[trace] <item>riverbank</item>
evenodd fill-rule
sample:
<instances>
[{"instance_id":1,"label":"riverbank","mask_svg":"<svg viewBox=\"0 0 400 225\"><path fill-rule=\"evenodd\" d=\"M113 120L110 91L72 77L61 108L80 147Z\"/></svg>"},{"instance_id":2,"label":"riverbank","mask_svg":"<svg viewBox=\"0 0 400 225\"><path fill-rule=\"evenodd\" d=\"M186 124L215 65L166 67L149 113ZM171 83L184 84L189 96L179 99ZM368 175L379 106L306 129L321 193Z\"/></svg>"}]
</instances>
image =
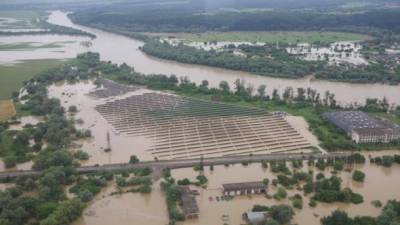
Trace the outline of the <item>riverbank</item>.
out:
<instances>
[{"instance_id":1,"label":"riverbank","mask_svg":"<svg viewBox=\"0 0 400 225\"><path fill-rule=\"evenodd\" d=\"M84 36L86 37L95 38L96 36L90 33L81 30L49 23L46 21L49 14L45 12L39 11L31 11L16 10L12 11L0 11L0 17L2 20L0 24L0 36L9 36L32 35L43 35L52 34Z\"/></svg>"}]
</instances>

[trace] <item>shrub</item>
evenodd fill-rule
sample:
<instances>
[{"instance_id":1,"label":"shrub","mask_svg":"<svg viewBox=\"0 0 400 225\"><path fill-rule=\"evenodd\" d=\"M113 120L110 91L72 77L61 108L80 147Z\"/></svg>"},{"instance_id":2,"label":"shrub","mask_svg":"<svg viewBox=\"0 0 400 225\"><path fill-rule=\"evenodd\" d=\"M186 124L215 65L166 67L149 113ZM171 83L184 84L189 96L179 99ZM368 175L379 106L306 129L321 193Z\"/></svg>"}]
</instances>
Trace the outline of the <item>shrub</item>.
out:
<instances>
[{"instance_id":1,"label":"shrub","mask_svg":"<svg viewBox=\"0 0 400 225\"><path fill-rule=\"evenodd\" d=\"M392 156L383 156L382 159L382 166L387 167L391 167L394 161L394 157Z\"/></svg>"},{"instance_id":2,"label":"shrub","mask_svg":"<svg viewBox=\"0 0 400 225\"><path fill-rule=\"evenodd\" d=\"M185 178L181 180L178 180L177 183L179 185L189 185L191 183L189 179Z\"/></svg>"},{"instance_id":3,"label":"shrub","mask_svg":"<svg viewBox=\"0 0 400 225\"><path fill-rule=\"evenodd\" d=\"M312 207L316 207L317 203L315 200L311 199L309 203L309 206Z\"/></svg>"},{"instance_id":4,"label":"shrub","mask_svg":"<svg viewBox=\"0 0 400 225\"><path fill-rule=\"evenodd\" d=\"M71 106L69 106L68 111L68 112L72 113L76 113L78 111L77 106L73 105Z\"/></svg>"},{"instance_id":5,"label":"shrub","mask_svg":"<svg viewBox=\"0 0 400 225\"><path fill-rule=\"evenodd\" d=\"M355 181L359 182L363 182L365 178L365 173L361 172L363 171L356 170L353 172L352 179Z\"/></svg>"},{"instance_id":6,"label":"shrub","mask_svg":"<svg viewBox=\"0 0 400 225\"><path fill-rule=\"evenodd\" d=\"M139 162L139 160L137 156L135 155L134 155L130 156L129 164L130 163L131 164L135 164Z\"/></svg>"},{"instance_id":7,"label":"shrub","mask_svg":"<svg viewBox=\"0 0 400 225\"><path fill-rule=\"evenodd\" d=\"M287 205L279 205L275 206L272 206L270 210L270 214L272 218L278 222L280 224L288 224L292 219L295 213L291 207Z\"/></svg>"},{"instance_id":8,"label":"shrub","mask_svg":"<svg viewBox=\"0 0 400 225\"><path fill-rule=\"evenodd\" d=\"M378 208L382 207L382 202L378 200L374 200L370 203L375 207Z\"/></svg>"},{"instance_id":9,"label":"shrub","mask_svg":"<svg viewBox=\"0 0 400 225\"><path fill-rule=\"evenodd\" d=\"M281 187L279 187L277 191L274 195L273 197L277 200L285 199L287 197L287 193L285 189Z\"/></svg>"},{"instance_id":10,"label":"shrub","mask_svg":"<svg viewBox=\"0 0 400 225\"><path fill-rule=\"evenodd\" d=\"M89 155L88 153L81 150L76 151L73 155L73 157L79 160L87 160L89 159Z\"/></svg>"}]
</instances>

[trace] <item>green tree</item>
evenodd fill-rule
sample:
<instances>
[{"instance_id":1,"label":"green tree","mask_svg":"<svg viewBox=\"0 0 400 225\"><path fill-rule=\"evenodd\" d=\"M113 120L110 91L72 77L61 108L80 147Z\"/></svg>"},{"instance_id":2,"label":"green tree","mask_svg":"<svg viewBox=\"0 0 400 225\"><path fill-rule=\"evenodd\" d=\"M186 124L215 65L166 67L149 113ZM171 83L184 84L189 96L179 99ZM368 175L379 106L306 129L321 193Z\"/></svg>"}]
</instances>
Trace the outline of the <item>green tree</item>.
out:
<instances>
[{"instance_id":1,"label":"green tree","mask_svg":"<svg viewBox=\"0 0 400 225\"><path fill-rule=\"evenodd\" d=\"M61 202L57 208L45 219L40 222L40 225L64 225L69 224L72 222L81 215L84 208L84 204L80 201L77 199L72 199L74 200L69 200Z\"/></svg>"},{"instance_id":2,"label":"green tree","mask_svg":"<svg viewBox=\"0 0 400 225\"><path fill-rule=\"evenodd\" d=\"M359 170L356 170L353 172L352 179L358 182L363 182L365 179L365 173L363 173L363 172Z\"/></svg>"},{"instance_id":3,"label":"green tree","mask_svg":"<svg viewBox=\"0 0 400 225\"><path fill-rule=\"evenodd\" d=\"M228 83L229 82L223 81L221 81L219 85L219 87L222 91L226 93L230 92L230 87Z\"/></svg>"},{"instance_id":4,"label":"green tree","mask_svg":"<svg viewBox=\"0 0 400 225\"><path fill-rule=\"evenodd\" d=\"M270 213L271 217L275 220L280 224L286 224L290 222L295 214L293 210L290 206L286 205L275 205L277 206L272 206L270 209Z\"/></svg>"},{"instance_id":5,"label":"green tree","mask_svg":"<svg viewBox=\"0 0 400 225\"><path fill-rule=\"evenodd\" d=\"M321 221L322 225L353 225L353 220L349 217L347 213L342 211L336 210L331 214L332 215L322 218Z\"/></svg>"},{"instance_id":6,"label":"green tree","mask_svg":"<svg viewBox=\"0 0 400 225\"><path fill-rule=\"evenodd\" d=\"M130 156L129 164L130 163L131 164L135 164L139 162L139 160L137 156L135 155L134 155Z\"/></svg>"}]
</instances>

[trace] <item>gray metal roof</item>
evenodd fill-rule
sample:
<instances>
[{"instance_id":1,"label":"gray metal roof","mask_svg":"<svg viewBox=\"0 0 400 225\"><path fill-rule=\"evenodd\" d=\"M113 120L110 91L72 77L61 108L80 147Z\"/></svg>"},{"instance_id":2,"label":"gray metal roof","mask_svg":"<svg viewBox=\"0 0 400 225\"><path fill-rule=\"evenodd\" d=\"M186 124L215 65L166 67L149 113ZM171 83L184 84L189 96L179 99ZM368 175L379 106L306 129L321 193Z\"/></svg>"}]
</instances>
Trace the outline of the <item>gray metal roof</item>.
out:
<instances>
[{"instance_id":1,"label":"gray metal roof","mask_svg":"<svg viewBox=\"0 0 400 225\"><path fill-rule=\"evenodd\" d=\"M262 182L244 182L240 183L232 183L224 184L222 185L224 189L224 190L229 191L227 190L232 190L249 189L253 189L266 188L265 184Z\"/></svg>"},{"instance_id":2,"label":"gray metal roof","mask_svg":"<svg viewBox=\"0 0 400 225\"><path fill-rule=\"evenodd\" d=\"M266 218L266 213L268 212L247 212L245 213L246 219L249 221L247 222L254 223L259 223L265 220Z\"/></svg>"},{"instance_id":3,"label":"gray metal roof","mask_svg":"<svg viewBox=\"0 0 400 225\"><path fill-rule=\"evenodd\" d=\"M394 127L394 125L369 115L363 112L359 111L339 111L333 112L324 113L323 116L330 121L340 128L344 130L349 133L354 129L377 128L390 128Z\"/></svg>"}]
</instances>

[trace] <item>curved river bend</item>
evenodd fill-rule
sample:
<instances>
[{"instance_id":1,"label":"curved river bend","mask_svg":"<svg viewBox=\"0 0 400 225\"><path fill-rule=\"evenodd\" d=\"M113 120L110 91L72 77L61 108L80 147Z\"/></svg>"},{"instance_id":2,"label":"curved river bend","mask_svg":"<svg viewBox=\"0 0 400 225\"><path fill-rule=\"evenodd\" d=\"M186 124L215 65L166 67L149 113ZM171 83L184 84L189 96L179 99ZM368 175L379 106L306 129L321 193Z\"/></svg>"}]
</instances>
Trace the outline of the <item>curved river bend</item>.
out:
<instances>
[{"instance_id":1,"label":"curved river bend","mask_svg":"<svg viewBox=\"0 0 400 225\"><path fill-rule=\"evenodd\" d=\"M400 85L394 86L379 84L353 84L338 82L325 81L308 78L293 80L267 77L251 74L244 72L234 71L203 66L186 64L163 60L148 56L140 51L138 48L143 45L143 42L116 34L74 24L68 17L66 13L59 11L53 11L48 19L50 23L76 28L95 34L97 38L93 40L93 44L89 49L92 51L100 53L102 60L109 61L120 64L124 62L133 67L139 72L147 74L174 74L179 77L186 76L192 81L198 83L204 80L208 80L211 86L217 86L221 80L226 80L232 84L237 78L244 79L247 83L256 87L262 84L266 84L269 94L275 88L281 91L286 87L301 88L312 88L317 90L323 96L326 91L334 93L338 102L345 105L353 103L364 103L366 98L377 98L381 99L385 96L391 104L400 105Z\"/></svg>"}]
</instances>

